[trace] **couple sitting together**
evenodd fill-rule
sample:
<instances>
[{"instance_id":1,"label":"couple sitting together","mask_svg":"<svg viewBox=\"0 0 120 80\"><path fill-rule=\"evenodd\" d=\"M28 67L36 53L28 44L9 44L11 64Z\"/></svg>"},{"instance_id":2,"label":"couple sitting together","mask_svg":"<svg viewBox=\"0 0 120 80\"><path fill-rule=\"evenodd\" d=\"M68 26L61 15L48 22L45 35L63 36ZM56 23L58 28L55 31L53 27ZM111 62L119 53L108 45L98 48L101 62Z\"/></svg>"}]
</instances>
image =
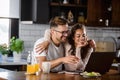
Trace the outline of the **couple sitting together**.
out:
<instances>
[{"instance_id":1,"label":"couple sitting together","mask_svg":"<svg viewBox=\"0 0 120 80\"><path fill-rule=\"evenodd\" d=\"M76 24L72 26L70 30L69 31L68 24L67 20L59 17L56 17L50 21L50 29L45 32L45 34L44 38L41 38L36 41L34 47L33 51L39 65L42 65L42 62L47 61L51 63L51 72L55 72L62 71L64 65L64 70L69 71L73 71L80 70L84 71L84 70L92 52L95 47L95 43L94 40L88 40L88 38L86 32L85 26L81 24Z\"/></svg>"}]
</instances>

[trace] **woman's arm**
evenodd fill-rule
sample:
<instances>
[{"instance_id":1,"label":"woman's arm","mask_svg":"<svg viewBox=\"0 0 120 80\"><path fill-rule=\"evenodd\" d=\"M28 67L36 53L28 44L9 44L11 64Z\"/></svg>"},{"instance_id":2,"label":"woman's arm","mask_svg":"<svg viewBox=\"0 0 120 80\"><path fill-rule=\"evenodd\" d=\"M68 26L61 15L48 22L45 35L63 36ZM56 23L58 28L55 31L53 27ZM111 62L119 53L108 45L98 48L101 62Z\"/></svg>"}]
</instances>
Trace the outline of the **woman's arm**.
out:
<instances>
[{"instance_id":1,"label":"woman's arm","mask_svg":"<svg viewBox=\"0 0 120 80\"><path fill-rule=\"evenodd\" d=\"M50 42L51 40L50 36L51 37L50 29L46 29L48 30L45 30L45 32L44 36L45 40Z\"/></svg>"},{"instance_id":2,"label":"woman's arm","mask_svg":"<svg viewBox=\"0 0 120 80\"><path fill-rule=\"evenodd\" d=\"M80 49L77 49L76 54L79 54L75 56L79 57L79 62L77 64L77 68L75 69L82 70L84 71L85 67L89 60L91 54L93 50L93 48L89 48L84 58L82 60L81 56L81 52Z\"/></svg>"},{"instance_id":3,"label":"woman's arm","mask_svg":"<svg viewBox=\"0 0 120 80\"><path fill-rule=\"evenodd\" d=\"M77 55L80 59L80 61L77 66L78 69L84 70L87 63L88 63L90 56L93 51L93 50L96 46L95 41L93 40L88 40L88 43L85 47L84 45L85 49L83 50L86 50L82 52L85 52L86 55L85 56L82 60L81 56L81 52L79 48L76 48L76 55L77 53L76 57Z\"/></svg>"},{"instance_id":4,"label":"woman's arm","mask_svg":"<svg viewBox=\"0 0 120 80\"><path fill-rule=\"evenodd\" d=\"M35 48L37 53L39 53L39 54L43 51L48 48L50 41L51 43L50 35L51 37L50 30L51 29L47 29L45 32L44 37L45 41L35 46L37 47Z\"/></svg>"}]
</instances>

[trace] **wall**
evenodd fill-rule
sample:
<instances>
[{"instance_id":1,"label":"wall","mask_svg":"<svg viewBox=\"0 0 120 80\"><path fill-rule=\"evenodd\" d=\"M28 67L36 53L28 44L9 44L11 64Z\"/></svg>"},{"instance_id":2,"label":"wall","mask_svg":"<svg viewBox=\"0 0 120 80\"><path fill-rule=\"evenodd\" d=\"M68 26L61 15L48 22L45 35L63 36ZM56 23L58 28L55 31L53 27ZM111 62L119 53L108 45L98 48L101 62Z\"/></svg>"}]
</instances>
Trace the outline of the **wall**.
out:
<instances>
[{"instance_id":1,"label":"wall","mask_svg":"<svg viewBox=\"0 0 120 80\"><path fill-rule=\"evenodd\" d=\"M24 46L25 48L23 53L27 54L29 52L27 51L32 51L33 49L34 42L38 39L42 37L43 37L44 33L44 32L48 27L49 29L49 25L43 24L20 24L19 27L19 37L24 40L24 44L26 44ZM25 57L26 57L26 56L25 55Z\"/></svg>"},{"instance_id":2,"label":"wall","mask_svg":"<svg viewBox=\"0 0 120 80\"><path fill-rule=\"evenodd\" d=\"M25 49L23 53L27 53L30 49L30 52L33 48L34 42L41 37L43 37L44 33L45 30L49 28L49 25L45 24L20 24L19 31L20 29L19 34L20 38L24 40L25 45ZM114 42L113 38L117 38L119 35L120 37L119 33L120 35L120 28L113 28L107 27L109 28L103 27L104 28L92 27L88 27L87 25L87 31L88 37L94 39L96 41L103 41L107 40L105 41L110 41Z\"/></svg>"}]
</instances>

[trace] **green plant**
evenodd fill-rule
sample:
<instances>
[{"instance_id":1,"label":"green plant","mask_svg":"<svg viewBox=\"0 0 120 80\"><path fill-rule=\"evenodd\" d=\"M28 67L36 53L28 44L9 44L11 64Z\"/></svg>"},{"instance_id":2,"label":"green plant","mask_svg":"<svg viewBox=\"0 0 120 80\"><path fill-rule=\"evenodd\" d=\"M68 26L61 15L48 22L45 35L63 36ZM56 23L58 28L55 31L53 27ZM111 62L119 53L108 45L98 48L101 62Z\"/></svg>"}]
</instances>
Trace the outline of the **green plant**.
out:
<instances>
[{"instance_id":1,"label":"green plant","mask_svg":"<svg viewBox=\"0 0 120 80\"><path fill-rule=\"evenodd\" d=\"M18 38L16 38L13 36L10 40L10 50L13 51L17 52L18 53L22 52L24 48L24 41Z\"/></svg>"},{"instance_id":2,"label":"green plant","mask_svg":"<svg viewBox=\"0 0 120 80\"><path fill-rule=\"evenodd\" d=\"M10 53L8 48L6 44L1 44L0 47L0 51L2 55L5 55Z\"/></svg>"}]
</instances>

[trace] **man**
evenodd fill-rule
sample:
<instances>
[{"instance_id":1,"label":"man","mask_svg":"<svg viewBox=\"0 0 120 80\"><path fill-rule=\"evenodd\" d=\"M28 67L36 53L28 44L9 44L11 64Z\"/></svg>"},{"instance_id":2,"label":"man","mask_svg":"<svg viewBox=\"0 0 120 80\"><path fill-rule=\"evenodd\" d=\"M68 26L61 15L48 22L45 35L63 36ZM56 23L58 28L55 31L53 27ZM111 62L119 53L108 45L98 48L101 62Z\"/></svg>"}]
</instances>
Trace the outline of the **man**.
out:
<instances>
[{"instance_id":1,"label":"man","mask_svg":"<svg viewBox=\"0 0 120 80\"><path fill-rule=\"evenodd\" d=\"M64 50L63 43L66 42L68 35L69 30L68 29L68 25L67 20L59 17L55 17L55 18L51 20L50 24L50 28L51 40L47 50L44 50L41 54L37 53L40 52L36 50L37 45L43 42L44 41L46 40L43 38L40 39L36 41L35 46L34 44L34 48L33 52L34 50L34 55L36 56L37 62L41 65L43 61L49 61L51 64L51 71L56 72L61 71L62 69L62 64L67 63L72 63L70 64L74 63L73 64L78 62L79 59L78 58L74 56L70 56L64 57Z\"/></svg>"}]
</instances>

